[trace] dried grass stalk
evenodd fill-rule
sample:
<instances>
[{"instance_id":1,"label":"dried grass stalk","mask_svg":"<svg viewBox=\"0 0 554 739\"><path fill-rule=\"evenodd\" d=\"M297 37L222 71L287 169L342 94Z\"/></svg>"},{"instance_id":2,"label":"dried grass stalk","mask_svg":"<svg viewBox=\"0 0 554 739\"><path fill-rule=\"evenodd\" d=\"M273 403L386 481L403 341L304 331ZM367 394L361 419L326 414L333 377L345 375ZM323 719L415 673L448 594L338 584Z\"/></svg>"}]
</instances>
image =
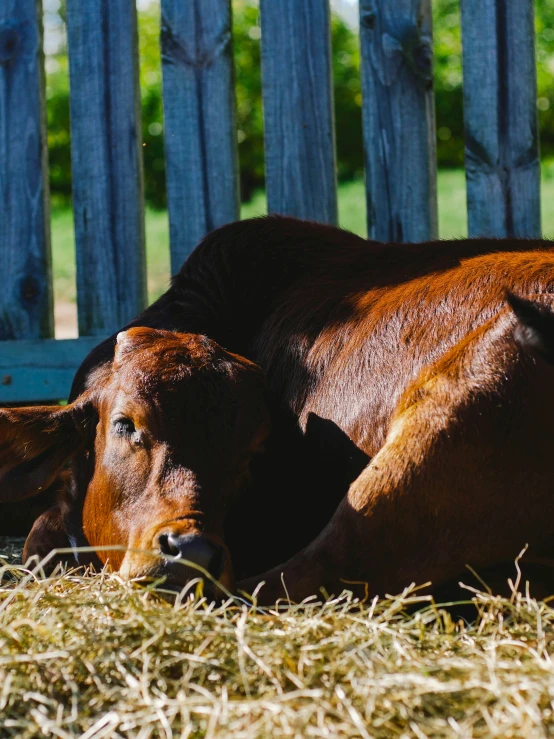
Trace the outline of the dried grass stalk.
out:
<instances>
[{"instance_id":1,"label":"dried grass stalk","mask_svg":"<svg viewBox=\"0 0 554 739\"><path fill-rule=\"evenodd\" d=\"M73 570L59 571L49 578L13 563L20 549L5 545L0 563L0 737L23 739L45 736L88 739L171 737L383 737L525 737L529 739L553 735L554 653L554 613L547 605L517 593L509 600L483 593L472 593L480 614L474 625L454 622L449 614L411 588L396 597L360 605L346 592L323 603L270 609L249 607L238 599L216 606L196 597L173 605L151 588L143 588L106 572L88 576Z\"/></svg>"}]
</instances>

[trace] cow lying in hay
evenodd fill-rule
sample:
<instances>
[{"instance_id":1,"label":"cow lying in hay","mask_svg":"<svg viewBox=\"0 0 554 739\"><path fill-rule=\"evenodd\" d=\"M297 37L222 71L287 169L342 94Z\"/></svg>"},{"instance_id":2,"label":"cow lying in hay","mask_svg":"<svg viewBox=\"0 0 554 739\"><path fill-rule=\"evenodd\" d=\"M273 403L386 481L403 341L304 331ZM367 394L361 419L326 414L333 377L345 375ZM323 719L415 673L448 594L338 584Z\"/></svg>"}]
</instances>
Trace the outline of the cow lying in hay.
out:
<instances>
[{"instance_id":1,"label":"cow lying in hay","mask_svg":"<svg viewBox=\"0 0 554 739\"><path fill-rule=\"evenodd\" d=\"M167 578L166 586L178 589L199 573L179 563L179 557L202 567L229 589L238 584L249 591L265 579L259 598L266 602L284 595L283 578L291 599L299 600L323 588L336 593L350 583L368 582L369 593L397 592L412 581L443 583L470 564L478 568L514 558L526 542L536 554L554 539L554 254L551 242L476 240L405 245L375 244L333 227L278 216L230 224L208 235L182 267L166 294L124 330L95 349L80 367L68 406L0 410L0 495L3 500L24 498L53 483L68 462L70 484L60 493L58 506L37 519L24 553L43 555L54 546L89 545L125 577ZM128 553L102 550L112 545L129 547Z\"/></svg>"}]
</instances>

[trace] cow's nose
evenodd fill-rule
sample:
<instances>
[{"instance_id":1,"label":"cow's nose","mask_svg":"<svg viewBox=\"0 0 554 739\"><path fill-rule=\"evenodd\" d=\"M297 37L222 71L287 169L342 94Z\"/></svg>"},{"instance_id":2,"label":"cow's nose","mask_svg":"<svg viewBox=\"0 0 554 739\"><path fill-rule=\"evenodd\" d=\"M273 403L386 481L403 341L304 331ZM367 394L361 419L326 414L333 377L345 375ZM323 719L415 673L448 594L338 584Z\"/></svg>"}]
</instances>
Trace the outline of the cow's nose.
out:
<instances>
[{"instance_id":1,"label":"cow's nose","mask_svg":"<svg viewBox=\"0 0 554 739\"><path fill-rule=\"evenodd\" d=\"M187 534L161 533L158 538L161 554L179 559L184 559L198 565L210 573L213 578L217 580L222 573L225 556L224 548L212 542L207 536L191 533Z\"/></svg>"}]
</instances>

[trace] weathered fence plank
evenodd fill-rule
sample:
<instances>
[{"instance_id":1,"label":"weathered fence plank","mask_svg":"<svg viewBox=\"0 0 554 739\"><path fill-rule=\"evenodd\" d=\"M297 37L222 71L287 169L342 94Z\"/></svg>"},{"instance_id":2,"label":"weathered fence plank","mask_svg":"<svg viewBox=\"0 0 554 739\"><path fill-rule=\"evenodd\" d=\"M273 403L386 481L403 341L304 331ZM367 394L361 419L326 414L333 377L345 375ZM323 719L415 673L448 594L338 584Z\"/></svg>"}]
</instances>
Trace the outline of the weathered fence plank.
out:
<instances>
[{"instance_id":1,"label":"weathered fence plank","mask_svg":"<svg viewBox=\"0 0 554 739\"><path fill-rule=\"evenodd\" d=\"M437 237L436 155L432 57L432 24L430 0L360 0L360 38L362 57L362 85L368 236L383 241L405 242L426 240Z\"/></svg>"},{"instance_id":2,"label":"weathered fence plank","mask_svg":"<svg viewBox=\"0 0 554 739\"><path fill-rule=\"evenodd\" d=\"M97 336L70 340L57 340L51 339L4 341L0 344L0 403L28 402L58 400L68 397L74 375L83 359L100 342Z\"/></svg>"},{"instance_id":3,"label":"weathered fence plank","mask_svg":"<svg viewBox=\"0 0 554 739\"><path fill-rule=\"evenodd\" d=\"M534 47L534 0L462 0L462 23L467 194L469 235L540 237L540 175L536 99L536 67Z\"/></svg>"},{"instance_id":4,"label":"weathered fence plank","mask_svg":"<svg viewBox=\"0 0 554 739\"><path fill-rule=\"evenodd\" d=\"M172 269L176 272L200 239L209 231L239 217L238 165L230 0L162 0L162 27L161 38L163 69L163 90L167 183Z\"/></svg>"},{"instance_id":5,"label":"weathered fence plank","mask_svg":"<svg viewBox=\"0 0 554 739\"><path fill-rule=\"evenodd\" d=\"M265 139L266 183L269 211L332 223L337 222L336 174L329 7L329 0L261 0L260 6L262 35L262 69Z\"/></svg>"},{"instance_id":6,"label":"weathered fence plank","mask_svg":"<svg viewBox=\"0 0 554 739\"><path fill-rule=\"evenodd\" d=\"M42 37L42 5L40 0L4 0L0 5L0 285L0 339L33 338L53 336L53 328L48 185Z\"/></svg>"},{"instance_id":7,"label":"weathered fence plank","mask_svg":"<svg viewBox=\"0 0 554 739\"><path fill-rule=\"evenodd\" d=\"M111 332L133 317L143 308L146 299L145 278L143 194L136 10L134 0L67 0L67 17L70 66L73 193L77 258L79 329L81 335L100 335Z\"/></svg>"}]
</instances>

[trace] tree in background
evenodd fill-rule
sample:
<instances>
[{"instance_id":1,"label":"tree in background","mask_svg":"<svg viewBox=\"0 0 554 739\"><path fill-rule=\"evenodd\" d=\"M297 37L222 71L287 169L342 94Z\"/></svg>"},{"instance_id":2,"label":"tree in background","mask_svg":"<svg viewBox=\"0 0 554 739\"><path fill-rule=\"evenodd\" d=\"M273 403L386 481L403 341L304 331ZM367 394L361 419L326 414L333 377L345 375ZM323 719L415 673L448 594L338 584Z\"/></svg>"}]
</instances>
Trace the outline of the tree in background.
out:
<instances>
[{"instance_id":1,"label":"tree in background","mask_svg":"<svg viewBox=\"0 0 554 739\"><path fill-rule=\"evenodd\" d=\"M554 156L554 3L550 0L535 0L536 22L537 39L536 43L537 65L538 97L539 127L541 139L542 155L549 157Z\"/></svg>"},{"instance_id":2,"label":"tree in background","mask_svg":"<svg viewBox=\"0 0 554 739\"><path fill-rule=\"evenodd\" d=\"M65 29L65 0L44 0L44 25L45 29L44 42L46 58L46 90L50 186L54 203L58 202L65 203L71 199L71 170L68 61L67 56L67 41Z\"/></svg>"},{"instance_id":3,"label":"tree in background","mask_svg":"<svg viewBox=\"0 0 554 739\"><path fill-rule=\"evenodd\" d=\"M236 69L237 133L241 172L241 193L244 200L250 199L253 191L264 184L263 115L261 87L259 10L255 0L233 0L234 49ZM463 165L463 112L460 13L460 0L433 0L434 24L435 88L439 167L458 167ZM363 169L363 151L361 117L360 53L357 33L335 14L332 19L332 38L338 177L342 181L361 176ZM159 4L154 2L139 13L140 52L141 62L140 79L142 102L142 125L146 200L153 207L165 207L165 169L161 88L161 63L159 45ZM68 63L63 28L65 0L45 0L47 37L57 33L57 42L47 49L47 93L51 187L54 201L68 202L71 196ZM539 121L543 156L554 156L554 2L550 0L535 0L536 13Z\"/></svg>"}]
</instances>

